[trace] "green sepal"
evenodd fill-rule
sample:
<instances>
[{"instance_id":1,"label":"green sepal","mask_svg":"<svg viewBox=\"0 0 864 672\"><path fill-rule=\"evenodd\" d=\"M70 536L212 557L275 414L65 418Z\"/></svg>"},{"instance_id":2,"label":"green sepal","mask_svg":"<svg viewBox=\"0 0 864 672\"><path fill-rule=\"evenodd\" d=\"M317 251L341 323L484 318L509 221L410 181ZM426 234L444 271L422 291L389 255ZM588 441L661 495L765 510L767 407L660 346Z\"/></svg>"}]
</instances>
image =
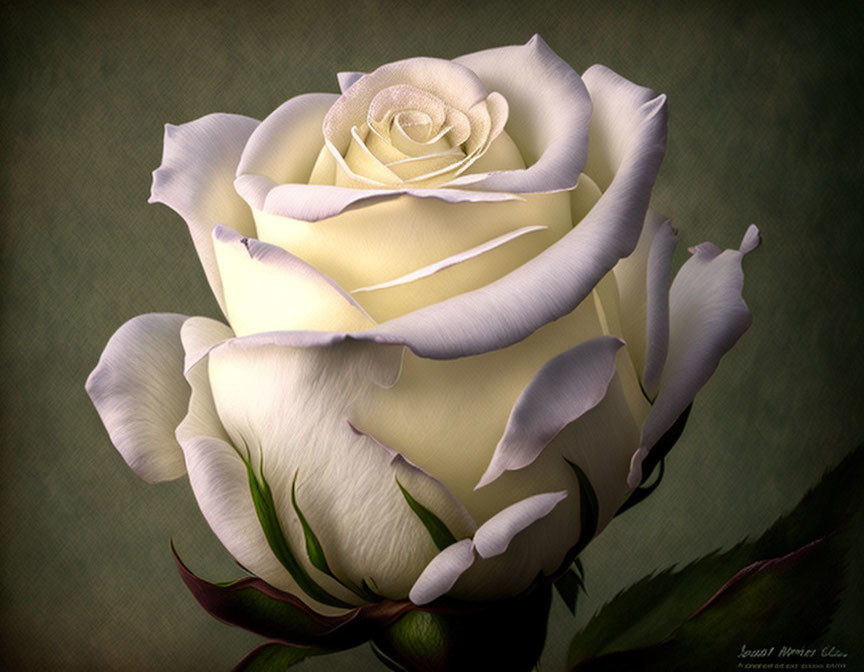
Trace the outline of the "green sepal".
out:
<instances>
[{"instance_id":1,"label":"green sepal","mask_svg":"<svg viewBox=\"0 0 864 672\"><path fill-rule=\"evenodd\" d=\"M614 515L620 515L643 501L656 490L662 480L664 474L665 458L682 435L692 408L692 402L681 414L672 425L656 443L651 449L642 464L642 479L639 487L633 489L628 497ZM661 469L658 477L652 485L644 486L658 465Z\"/></svg>"},{"instance_id":2,"label":"green sepal","mask_svg":"<svg viewBox=\"0 0 864 672\"><path fill-rule=\"evenodd\" d=\"M277 641L264 643L254 649L234 668L232 672L280 672L310 657L332 653L331 650L314 647L301 647L288 645Z\"/></svg>"},{"instance_id":3,"label":"green sepal","mask_svg":"<svg viewBox=\"0 0 864 672\"><path fill-rule=\"evenodd\" d=\"M396 672L409 672L407 669L381 651L374 641L370 641L369 643L372 651L376 658L387 668Z\"/></svg>"},{"instance_id":4,"label":"green sepal","mask_svg":"<svg viewBox=\"0 0 864 672\"><path fill-rule=\"evenodd\" d=\"M357 590L357 594L364 599L371 602L381 601L385 598L379 594L372 588L370 587L369 582L374 583L374 579L371 578L367 579L361 579L360 587Z\"/></svg>"},{"instance_id":5,"label":"green sepal","mask_svg":"<svg viewBox=\"0 0 864 672\"><path fill-rule=\"evenodd\" d=\"M248 630L266 638L301 646L320 646L332 650L350 648L368 639L369 633L357 619L354 611L335 616L326 616L310 608L297 597L279 590L257 577L247 577L231 582L213 583L196 576L180 559L172 542L171 549L183 582L198 602L209 614L222 621Z\"/></svg>"},{"instance_id":6,"label":"green sepal","mask_svg":"<svg viewBox=\"0 0 864 672\"><path fill-rule=\"evenodd\" d=\"M250 463L246 462L251 494L258 518L270 547L274 554L302 590L309 596L322 604L349 609L355 606L332 595L316 583L298 561L293 552L281 526L269 485L262 474L260 481L255 475Z\"/></svg>"},{"instance_id":7,"label":"green sepal","mask_svg":"<svg viewBox=\"0 0 864 672\"><path fill-rule=\"evenodd\" d=\"M441 551L453 544L457 541L444 522L436 515L413 498L402 485L397 478L396 482L409 506L426 528L437 548Z\"/></svg>"},{"instance_id":8,"label":"green sepal","mask_svg":"<svg viewBox=\"0 0 864 672\"><path fill-rule=\"evenodd\" d=\"M359 587L336 576L327 562L323 546L315 534L298 504L296 496L296 487L297 473L295 473L291 493L292 506L301 524L305 538L307 555L312 565L335 580L362 599L371 602L379 601L384 599L372 591L364 579Z\"/></svg>"},{"instance_id":9,"label":"green sepal","mask_svg":"<svg viewBox=\"0 0 864 672\"><path fill-rule=\"evenodd\" d=\"M578 594L583 585L581 579L573 568L568 568L554 583L555 588L570 612L575 615Z\"/></svg>"},{"instance_id":10,"label":"green sepal","mask_svg":"<svg viewBox=\"0 0 864 672\"><path fill-rule=\"evenodd\" d=\"M323 547L308 522L297 503L296 494L297 471L292 482L291 495L292 506L301 524L305 538L307 555L312 565L322 572L333 578L335 577L327 562Z\"/></svg>"},{"instance_id":11,"label":"green sepal","mask_svg":"<svg viewBox=\"0 0 864 672\"><path fill-rule=\"evenodd\" d=\"M649 486L642 485L632 490L627 498L612 517L618 516L642 502L658 488L662 481L665 473L665 458L662 458L659 463L659 472L655 481Z\"/></svg>"},{"instance_id":12,"label":"green sepal","mask_svg":"<svg viewBox=\"0 0 864 672\"><path fill-rule=\"evenodd\" d=\"M405 613L372 639L374 652L387 667L398 672L475 672L489 670L504 672L528 672L534 668L545 643L552 588L548 583L538 580L530 589L515 598L485 603L472 603L467 609L447 607L446 601L435 608L418 608Z\"/></svg>"},{"instance_id":13,"label":"green sepal","mask_svg":"<svg viewBox=\"0 0 864 672\"><path fill-rule=\"evenodd\" d=\"M566 558L575 558L571 566L567 560L567 569L555 579L554 585L558 593L572 614L575 614L579 591L585 592L584 575L584 568L580 558L576 557L596 532L597 518L599 511L596 494L584 473L574 464L568 462L576 473L579 480L581 497L580 520L582 527L579 539ZM590 531L591 536L587 536Z\"/></svg>"},{"instance_id":14,"label":"green sepal","mask_svg":"<svg viewBox=\"0 0 864 672\"><path fill-rule=\"evenodd\" d=\"M567 462L576 475L579 486L580 506L580 535L575 547L570 551L574 560L594 537L597 531L599 519L599 502L595 491L588 477L579 466L565 458Z\"/></svg>"}]
</instances>

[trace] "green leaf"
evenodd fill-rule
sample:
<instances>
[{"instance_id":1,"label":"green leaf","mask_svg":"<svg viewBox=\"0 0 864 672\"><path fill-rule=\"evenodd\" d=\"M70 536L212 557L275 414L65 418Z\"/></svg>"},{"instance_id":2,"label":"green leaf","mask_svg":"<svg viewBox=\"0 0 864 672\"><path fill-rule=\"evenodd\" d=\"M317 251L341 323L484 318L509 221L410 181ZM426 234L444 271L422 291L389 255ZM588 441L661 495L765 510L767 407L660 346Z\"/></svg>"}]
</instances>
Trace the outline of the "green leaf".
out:
<instances>
[{"instance_id":1,"label":"green leaf","mask_svg":"<svg viewBox=\"0 0 864 672\"><path fill-rule=\"evenodd\" d=\"M573 565L580 580L580 581L584 580L585 573L583 564L580 558L577 557L574 562ZM583 591L585 590L584 583L582 585Z\"/></svg>"},{"instance_id":2,"label":"green leaf","mask_svg":"<svg viewBox=\"0 0 864 672\"><path fill-rule=\"evenodd\" d=\"M554 586L571 613L575 615L578 594L582 586L582 580L573 568L570 568L555 581Z\"/></svg>"},{"instance_id":3,"label":"green leaf","mask_svg":"<svg viewBox=\"0 0 864 672\"><path fill-rule=\"evenodd\" d=\"M280 672L310 657L331 653L330 650L313 647L300 647L292 646L279 642L268 642L261 645L248 654L233 670L233 672Z\"/></svg>"},{"instance_id":4,"label":"green leaf","mask_svg":"<svg viewBox=\"0 0 864 672\"><path fill-rule=\"evenodd\" d=\"M570 664L608 654L655 646L669 637L732 576L743 567L768 558L779 558L816 540L821 539L840 529L856 510L857 486L864 474L864 450L859 448L823 477L820 483L807 494L792 512L780 518L759 540L743 542L723 553L714 552L677 571L671 568L644 578L618 595L605 605L573 640L570 651ZM832 540L832 546L838 546L837 554L842 555L843 545ZM833 572L839 578L843 572Z\"/></svg>"},{"instance_id":5,"label":"green leaf","mask_svg":"<svg viewBox=\"0 0 864 672\"><path fill-rule=\"evenodd\" d=\"M831 621L841 590L843 563L836 535L831 535L781 557L754 563L739 571L718 590L716 594L664 639L651 646L614 653L587 660L573 668L574 672L609 672L615 670L638 670L646 672L687 672L694 669L706 672L719 672L731 669L736 665L742 645L751 650L772 650L768 656L758 659L761 664L803 662L793 656L778 654L783 643L792 642L803 648L824 633Z\"/></svg>"},{"instance_id":6,"label":"green leaf","mask_svg":"<svg viewBox=\"0 0 864 672\"><path fill-rule=\"evenodd\" d=\"M432 539L439 551L443 550L457 541L444 522L436 515L413 498L402 485L397 478L396 482L408 504L426 528Z\"/></svg>"},{"instance_id":7,"label":"green leaf","mask_svg":"<svg viewBox=\"0 0 864 672\"><path fill-rule=\"evenodd\" d=\"M353 608L354 606L332 595L316 583L297 560L283 531L269 485L262 475L260 481L254 474L251 464L246 462L251 494L258 518L271 549L281 563L304 592L317 601L334 607Z\"/></svg>"}]
</instances>

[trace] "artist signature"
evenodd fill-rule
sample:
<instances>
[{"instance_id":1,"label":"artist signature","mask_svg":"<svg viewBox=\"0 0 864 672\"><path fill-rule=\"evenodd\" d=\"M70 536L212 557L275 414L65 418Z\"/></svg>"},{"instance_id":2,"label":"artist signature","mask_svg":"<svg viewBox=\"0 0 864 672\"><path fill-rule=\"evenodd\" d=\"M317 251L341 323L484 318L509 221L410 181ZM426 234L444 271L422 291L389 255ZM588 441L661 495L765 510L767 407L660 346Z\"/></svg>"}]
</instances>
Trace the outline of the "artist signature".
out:
<instances>
[{"instance_id":1,"label":"artist signature","mask_svg":"<svg viewBox=\"0 0 864 672\"><path fill-rule=\"evenodd\" d=\"M741 651L736 655L740 659L764 659L801 658L808 658L837 659L846 658L848 654L834 646L827 646L819 648L813 648L787 645L758 648L748 648L747 644L742 644Z\"/></svg>"}]
</instances>

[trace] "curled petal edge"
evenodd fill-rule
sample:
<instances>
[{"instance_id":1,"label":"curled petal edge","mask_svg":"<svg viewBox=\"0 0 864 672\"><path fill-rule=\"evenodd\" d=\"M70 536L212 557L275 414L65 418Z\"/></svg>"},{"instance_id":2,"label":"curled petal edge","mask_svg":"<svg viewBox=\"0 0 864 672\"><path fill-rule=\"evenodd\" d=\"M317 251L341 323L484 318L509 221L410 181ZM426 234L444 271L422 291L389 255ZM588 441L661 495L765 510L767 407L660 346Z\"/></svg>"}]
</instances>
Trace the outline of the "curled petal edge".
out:
<instances>
[{"instance_id":1,"label":"curled petal edge","mask_svg":"<svg viewBox=\"0 0 864 672\"><path fill-rule=\"evenodd\" d=\"M682 267L673 282L670 292L670 341L668 357L657 398L642 428L640 446L631 459L627 482L629 488L636 488L642 481L642 464L653 446L692 402L696 394L714 373L723 355L730 350L751 325L752 317L742 295L744 275L741 262L744 256L756 248L762 240L755 224L749 226L738 249L723 251L711 242L703 243L690 249L692 256ZM684 313L688 315L688 321L679 323L675 318ZM701 299L696 306L691 305L694 299Z\"/></svg>"},{"instance_id":2,"label":"curled petal edge","mask_svg":"<svg viewBox=\"0 0 864 672\"><path fill-rule=\"evenodd\" d=\"M231 340L218 347L247 347L266 344L293 347L325 347L351 340L409 347L419 357L434 359L452 359L479 354L506 347L522 340L544 325L571 312L618 261L632 252L638 240L654 181L665 151L666 125L666 97L661 95L639 107L642 122L613 182L594 207L578 226L529 262L482 288L461 294L384 322L371 329L351 332L311 331L306 330L258 333ZM523 299L527 295L538 299L528 304ZM299 185L282 185L291 189Z\"/></svg>"},{"instance_id":3,"label":"curled petal edge","mask_svg":"<svg viewBox=\"0 0 864 672\"><path fill-rule=\"evenodd\" d=\"M464 539L446 548L433 558L418 578L408 595L413 604L422 605L427 604L447 593L453 587L460 576L472 566L477 556L486 559L503 554L517 534L548 514L569 494L565 491L543 493L529 497L507 507L478 527L472 539Z\"/></svg>"},{"instance_id":4,"label":"curled petal edge","mask_svg":"<svg viewBox=\"0 0 864 672\"><path fill-rule=\"evenodd\" d=\"M619 338L604 336L585 342L553 358L542 367L519 396L510 414L504 433L497 446L487 469L476 486L475 490L488 485L506 471L522 469L534 462L544 449L562 429L601 402L615 373L616 352L625 344Z\"/></svg>"}]
</instances>

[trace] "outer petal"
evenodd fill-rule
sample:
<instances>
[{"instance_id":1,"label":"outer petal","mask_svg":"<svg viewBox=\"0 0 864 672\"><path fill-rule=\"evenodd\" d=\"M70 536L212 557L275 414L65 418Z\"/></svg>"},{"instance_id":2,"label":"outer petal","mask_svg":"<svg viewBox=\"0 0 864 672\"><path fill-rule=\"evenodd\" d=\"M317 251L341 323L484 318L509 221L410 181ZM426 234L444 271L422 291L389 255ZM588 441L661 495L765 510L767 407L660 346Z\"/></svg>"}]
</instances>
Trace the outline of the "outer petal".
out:
<instances>
[{"instance_id":1,"label":"outer petal","mask_svg":"<svg viewBox=\"0 0 864 672\"><path fill-rule=\"evenodd\" d=\"M603 398L615 372L615 356L623 342L613 337L601 337L579 345L557 356L545 364L522 393L512 409L504 434L497 446L489 466L476 487L480 488L493 481L506 470L518 470L532 463L546 446L564 427L598 404Z\"/></svg>"},{"instance_id":2,"label":"outer petal","mask_svg":"<svg viewBox=\"0 0 864 672\"><path fill-rule=\"evenodd\" d=\"M502 510L477 529L473 539L464 539L442 550L426 567L414 584L409 594L411 601L419 605L429 603L451 590L462 575L474 564L475 552L485 559L501 555L506 552L514 537L537 521L546 516L562 501L567 498L567 491L538 494L520 501Z\"/></svg>"},{"instance_id":3,"label":"outer petal","mask_svg":"<svg viewBox=\"0 0 864 672\"><path fill-rule=\"evenodd\" d=\"M337 78L341 92L344 93L359 79L366 73L358 72L346 72L337 72Z\"/></svg>"},{"instance_id":4,"label":"outer petal","mask_svg":"<svg viewBox=\"0 0 864 672\"><path fill-rule=\"evenodd\" d=\"M87 379L86 388L115 446L135 473L148 482L171 480L185 473L182 453L174 437L174 429L182 420L189 396L189 389L183 377L183 350L180 339L180 329L186 316L174 314L145 314L128 321L111 337L96 367Z\"/></svg>"},{"instance_id":5,"label":"outer petal","mask_svg":"<svg viewBox=\"0 0 864 672\"><path fill-rule=\"evenodd\" d=\"M219 321L203 317L190 317L183 325L181 329L181 337L185 354L184 361L184 372L188 374L192 367L201 361L215 345L234 337L234 333L231 328Z\"/></svg>"},{"instance_id":6,"label":"outer petal","mask_svg":"<svg viewBox=\"0 0 864 672\"><path fill-rule=\"evenodd\" d=\"M512 347L457 361L437 361L406 354L401 377L392 389L376 388L354 404L357 424L389 445L399 447L409 459L440 479L463 501L476 520L484 521L507 505L546 489L559 490L572 480L560 456L555 460L536 459L526 471L508 472L486 487L474 488L493 460L496 445L504 434L512 410L543 366L576 344L603 336L593 302L585 302L573 313L544 327L529 339ZM629 458L636 446L631 446L627 454Z\"/></svg>"},{"instance_id":7,"label":"outer petal","mask_svg":"<svg viewBox=\"0 0 864 672\"><path fill-rule=\"evenodd\" d=\"M218 417L209 380L208 363L204 360L195 363L186 374L192 390L188 412L176 432L177 439L183 448L192 488L202 513L219 540L238 562L275 587L299 596L318 610L327 613L330 608L315 602L302 592L272 552L264 535L251 498L246 467ZM206 318L191 318L182 325L182 340L188 355L201 349L214 346L221 341L227 326Z\"/></svg>"},{"instance_id":8,"label":"outer petal","mask_svg":"<svg viewBox=\"0 0 864 672\"><path fill-rule=\"evenodd\" d=\"M254 235L255 227L250 210L233 188L234 174L244 147L259 122L244 116L224 114L212 114L180 126L166 125L162 164L153 174L150 203L164 203L181 215L187 223L195 246L209 282L219 304L224 309L223 295L212 247L211 232L217 223L224 223L247 235Z\"/></svg>"},{"instance_id":9,"label":"outer petal","mask_svg":"<svg viewBox=\"0 0 864 672\"><path fill-rule=\"evenodd\" d=\"M403 454L384 444L371 435L358 429L349 421L349 425L355 433L366 438L367 450L384 451L395 479L417 500L441 519L455 537L460 538L473 535L477 528L475 521L460 500L439 480L406 458Z\"/></svg>"},{"instance_id":10,"label":"outer petal","mask_svg":"<svg viewBox=\"0 0 864 672\"><path fill-rule=\"evenodd\" d=\"M677 241L677 235L668 220L653 211L649 211L637 246L633 254L619 262L613 270L619 297L619 316L622 334L641 379L644 391L652 397L656 394L668 347L669 277L672 257Z\"/></svg>"},{"instance_id":11,"label":"outer petal","mask_svg":"<svg viewBox=\"0 0 864 672\"><path fill-rule=\"evenodd\" d=\"M677 233L667 221L661 227L651 246L648 261L646 279L646 311L644 368L642 372L643 386L648 395L653 397L657 392L668 352L669 338L669 278L673 253L677 245Z\"/></svg>"},{"instance_id":12,"label":"outer petal","mask_svg":"<svg viewBox=\"0 0 864 672\"><path fill-rule=\"evenodd\" d=\"M670 337L669 354L660 385L660 392L643 426L639 452L634 455L628 480L629 487L635 487L641 480L641 464L648 451L686 408L716 369L722 356L733 346L750 325L752 318L742 297L743 275L741 264L744 255L758 245L758 229L752 224L745 235L740 249L723 251L708 242L692 249L693 254L676 276L670 291Z\"/></svg>"},{"instance_id":13,"label":"outer petal","mask_svg":"<svg viewBox=\"0 0 864 672\"><path fill-rule=\"evenodd\" d=\"M472 539L463 539L445 549L435 556L423 571L414 584L409 594L409 599L416 604L423 605L428 603L447 593L455 584L459 578L473 563L475 559L474 545Z\"/></svg>"},{"instance_id":14,"label":"outer petal","mask_svg":"<svg viewBox=\"0 0 864 672\"><path fill-rule=\"evenodd\" d=\"M588 157L588 131L592 105L586 88L578 74L549 48L539 35L535 36L523 46L510 46L478 52L457 58L455 62L465 65L477 74L489 90L498 90L509 103L510 115L506 128L522 152L529 169L495 172L485 175L471 175L456 179L451 184L468 185L472 188L521 193L545 192L570 189L575 186Z\"/></svg>"},{"instance_id":15,"label":"outer petal","mask_svg":"<svg viewBox=\"0 0 864 672\"><path fill-rule=\"evenodd\" d=\"M359 584L362 579L372 579L377 592L388 597L403 598L422 569L435 554L435 547L425 528L402 496L395 478L400 469L415 490L417 500L432 506L443 497L440 484L401 463L392 464L392 456L365 436L355 434L345 421L356 399L365 397L374 386L368 375L379 348L365 344L346 344L331 348L289 348L264 346L252 349L236 348L230 342L211 351L209 358L210 379L216 407L233 445L247 448L253 461L259 460L274 496L281 523L293 548L304 549L304 535L294 512L290 496L294 476L298 503L325 550L329 565L335 574ZM334 583L307 563L309 574L322 580L327 589L338 594ZM442 513L455 528L459 522L456 507Z\"/></svg>"},{"instance_id":16,"label":"outer petal","mask_svg":"<svg viewBox=\"0 0 864 672\"><path fill-rule=\"evenodd\" d=\"M603 65L594 65L583 73L582 78L593 102L593 112L590 125L589 150L585 171L603 191L611 184L629 153L633 141L644 121L643 108L653 100L657 100L655 93L650 89L636 85Z\"/></svg>"},{"instance_id":17,"label":"outer petal","mask_svg":"<svg viewBox=\"0 0 864 672\"><path fill-rule=\"evenodd\" d=\"M504 509L480 526L474 536L474 545L479 555L484 558L494 557L505 552L513 538L520 532L536 521L546 516L562 501L567 498L569 492L565 491L542 493L520 501Z\"/></svg>"}]
</instances>

